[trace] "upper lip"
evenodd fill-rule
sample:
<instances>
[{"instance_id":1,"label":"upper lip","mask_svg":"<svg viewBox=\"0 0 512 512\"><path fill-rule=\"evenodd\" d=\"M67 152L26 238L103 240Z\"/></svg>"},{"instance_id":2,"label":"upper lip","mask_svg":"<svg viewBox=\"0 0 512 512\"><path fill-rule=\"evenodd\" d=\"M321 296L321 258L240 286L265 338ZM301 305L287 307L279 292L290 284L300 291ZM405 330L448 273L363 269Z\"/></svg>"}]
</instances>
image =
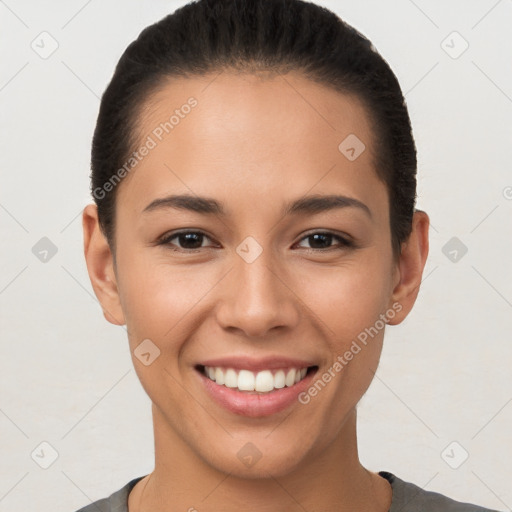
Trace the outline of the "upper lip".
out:
<instances>
[{"instance_id":1,"label":"upper lip","mask_svg":"<svg viewBox=\"0 0 512 512\"><path fill-rule=\"evenodd\" d=\"M251 371L260 371L268 369L291 368L306 368L312 366L316 366L313 362L301 359L284 357L282 356L269 356L264 358L238 357L230 356L232 357L227 357L205 360L197 364L200 366L217 367L240 369L238 370L245 369Z\"/></svg>"}]
</instances>

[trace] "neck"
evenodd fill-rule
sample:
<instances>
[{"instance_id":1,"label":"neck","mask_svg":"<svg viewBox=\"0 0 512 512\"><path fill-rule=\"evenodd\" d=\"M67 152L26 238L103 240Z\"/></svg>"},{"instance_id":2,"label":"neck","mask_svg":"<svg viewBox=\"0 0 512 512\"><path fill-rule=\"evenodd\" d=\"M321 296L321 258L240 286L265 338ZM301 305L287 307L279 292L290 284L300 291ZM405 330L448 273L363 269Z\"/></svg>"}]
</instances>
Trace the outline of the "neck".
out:
<instances>
[{"instance_id":1,"label":"neck","mask_svg":"<svg viewBox=\"0 0 512 512\"><path fill-rule=\"evenodd\" d=\"M388 512L391 501L391 488L385 479L365 469L359 462L356 437L356 410L351 413L334 442L326 449L303 460L298 468L283 476L275 477L269 474L267 478L244 478L220 472L204 461L171 429L158 409L153 404L153 418L155 441L155 468L150 477L142 480L135 486L144 487L140 508L136 508L141 496L141 489L134 489L129 495L129 512L160 512L221 510L225 512L237 512L251 504L251 509L266 512L302 512L306 510L315 510L345 512L356 510L365 510L369 512Z\"/></svg>"}]
</instances>

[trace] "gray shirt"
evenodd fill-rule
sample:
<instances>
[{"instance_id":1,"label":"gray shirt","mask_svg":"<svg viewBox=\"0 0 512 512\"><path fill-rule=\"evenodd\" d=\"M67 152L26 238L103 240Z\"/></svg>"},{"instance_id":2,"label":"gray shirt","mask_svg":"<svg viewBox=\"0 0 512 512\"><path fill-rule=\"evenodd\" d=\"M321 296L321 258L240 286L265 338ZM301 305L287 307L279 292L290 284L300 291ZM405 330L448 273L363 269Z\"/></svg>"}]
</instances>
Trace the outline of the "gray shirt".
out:
<instances>
[{"instance_id":1,"label":"gray shirt","mask_svg":"<svg viewBox=\"0 0 512 512\"><path fill-rule=\"evenodd\" d=\"M390 482L392 489L392 502L389 512L499 512L493 510L474 505L453 500L441 494L435 492L427 491L411 483L403 481L394 475L386 471L382 471L378 474ZM128 495L137 482L145 477L143 475L132 480L119 490L113 493L110 497L96 501L85 507L76 512L128 512Z\"/></svg>"}]
</instances>

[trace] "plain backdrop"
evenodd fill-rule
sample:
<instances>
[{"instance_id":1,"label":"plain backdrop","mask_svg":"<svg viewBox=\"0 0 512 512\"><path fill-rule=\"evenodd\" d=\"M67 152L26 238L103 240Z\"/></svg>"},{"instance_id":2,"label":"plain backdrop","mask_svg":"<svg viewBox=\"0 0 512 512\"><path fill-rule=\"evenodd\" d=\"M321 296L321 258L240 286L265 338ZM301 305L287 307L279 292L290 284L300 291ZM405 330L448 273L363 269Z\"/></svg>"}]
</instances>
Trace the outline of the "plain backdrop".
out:
<instances>
[{"instance_id":1,"label":"plain backdrop","mask_svg":"<svg viewBox=\"0 0 512 512\"><path fill-rule=\"evenodd\" d=\"M2 242L0 284L1 329L0 394L0 511L71 512L122 487L129 480L152 471L154 453L150 403L133 370L125 329L107 323L90 285L83 256L81 211L88 202L90 145L101 96L125 47L146 27L186 2L157 0L74 0L46 2L5 0L0 2L0 50L1 158L0 217ZM406 97L418 150L418 207L427 211L431 217L430 253L420 294L414 310L402 325L387 329L381 363L372 386L359 404L360 459L371 471L387 470L426 489L503 511L512 508L512 335L512 65L511 0L392 0L326 0L317 2L331 9L369 38L395 71Z\"/></svg>"}]
</instances>

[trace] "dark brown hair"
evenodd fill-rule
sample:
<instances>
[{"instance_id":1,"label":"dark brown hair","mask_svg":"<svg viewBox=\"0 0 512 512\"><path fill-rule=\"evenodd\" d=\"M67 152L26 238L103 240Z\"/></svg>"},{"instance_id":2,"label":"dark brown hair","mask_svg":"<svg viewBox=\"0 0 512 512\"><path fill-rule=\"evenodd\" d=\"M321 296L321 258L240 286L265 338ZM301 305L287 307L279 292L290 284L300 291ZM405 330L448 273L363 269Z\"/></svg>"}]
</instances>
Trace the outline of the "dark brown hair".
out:
<instances>
[{"instance_id":1,"label":"dark brown hair","mask_svg":"<svg viewBox=\"0 0 512 512\"><path fill-rule=\"evenodd\" d=\"M390 204L390 226L394 257L400 254L401 245L410 235L416 198L416 150L407 109L397 78L369 40L326 8L300 0L200 0L189 3L145 29L125 50L116 67L112 78L102 97L92 144L91 167L91 191L98 208L100 226L114 252L116 189L113 177L119 181L125 173L117 173L138 144L136 128L142 104L157 90L172 77L194 76L229 69L250 73L260 71L279 73L295 70L314 81L331 87L340 92L356 95L365 106L372 127L375 172L387 187Z\"/></svg>"}]
</instances>

